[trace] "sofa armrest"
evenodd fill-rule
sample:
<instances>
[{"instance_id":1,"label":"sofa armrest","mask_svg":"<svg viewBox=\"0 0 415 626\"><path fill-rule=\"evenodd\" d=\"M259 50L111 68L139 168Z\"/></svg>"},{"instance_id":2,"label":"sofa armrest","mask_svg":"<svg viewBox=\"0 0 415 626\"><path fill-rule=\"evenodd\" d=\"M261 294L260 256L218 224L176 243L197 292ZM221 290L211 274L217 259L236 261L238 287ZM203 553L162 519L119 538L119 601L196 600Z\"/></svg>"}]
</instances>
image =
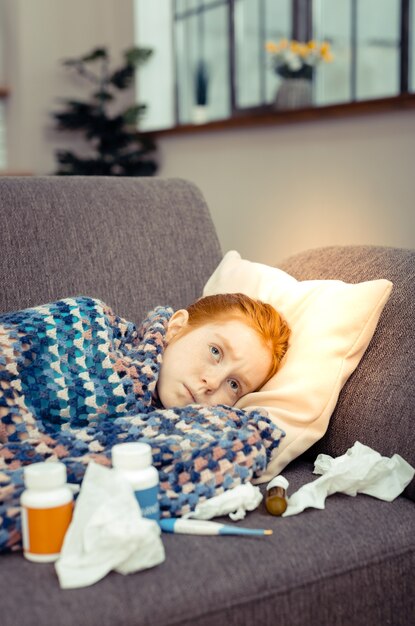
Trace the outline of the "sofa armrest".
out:
<instances>
[{"instance_id":1,"label":"sofa armrest","mask_svg":"<svg viewBox=\"0 0 415 626\"><path fill-rule=\"evenodd\" d=\"M306 457L314 459L319 452L337 456L342 454L358 440L386 456L398 453L414 467L415 460L414 424L415 388L414 348L415 344L415 250L373 246L335 246L306 251L281 262L280 267L300 280L319 279L337 279L352 283L383 278L393 281L393 290L380 318L376 331L358 367L346 383L341 392L325 436L306 453ZM407 496L415 500L415 478L404 492Z\"/></svg>"}]
</instances>

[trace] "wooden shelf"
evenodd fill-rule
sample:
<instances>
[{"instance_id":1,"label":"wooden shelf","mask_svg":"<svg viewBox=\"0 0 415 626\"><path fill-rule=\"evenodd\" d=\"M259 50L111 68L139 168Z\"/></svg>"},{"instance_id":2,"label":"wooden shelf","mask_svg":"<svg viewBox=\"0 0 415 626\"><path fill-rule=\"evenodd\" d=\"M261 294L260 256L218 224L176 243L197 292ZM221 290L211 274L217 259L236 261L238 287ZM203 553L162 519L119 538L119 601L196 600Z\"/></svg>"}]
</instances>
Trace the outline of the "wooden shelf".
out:
<instances>
[{"instance_id":1,"label":"wooden shelf","mask_svg":"<svg viewBox=\"0 0 415 626\"><path fill-rule=\"evenodd\" d=\"M22 171L16 170L1 170L0 168L0 177L4 177L25 176L33 176L33 172L26 171L20 170Z\"/></svg>"},{"instance_id":2,"label":"wooden shelf","mask_svg":"<svg viewBox=\"0 0 415 626\"><path fill-rule=\"evenodd\" d=\"M315 107L301 109L276 111L272 106L268 106L238 115L232 118L214 121L203 124L190 124L177 126L173 128L143 132L142 135L155 136L159 137L184 134L227 130L254 127L284 125L294 123L371 114L392 111L399 111L411 109L415 109L415 94L406 94L394 97Z\"/></svg>"}]
</instances>

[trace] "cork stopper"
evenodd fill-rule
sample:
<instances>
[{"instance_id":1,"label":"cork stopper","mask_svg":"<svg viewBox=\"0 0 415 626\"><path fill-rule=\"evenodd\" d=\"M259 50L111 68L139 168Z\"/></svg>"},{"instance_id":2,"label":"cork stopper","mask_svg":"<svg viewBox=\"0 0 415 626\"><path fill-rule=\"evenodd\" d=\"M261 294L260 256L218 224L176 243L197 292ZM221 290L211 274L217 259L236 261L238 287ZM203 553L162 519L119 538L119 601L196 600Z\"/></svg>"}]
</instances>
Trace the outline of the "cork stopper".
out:
<instances>
[{"instance_id":1,"label":"cork stopper","mask_svg":"<svg viewBox=\"0 0 415 626\"><path fill-rule=\"evenodd\" d=\"M267 511L272 515L279 516L283 514L287 507L287 502L286 491L289 485L289 483L287 479L281 475L278 475L269 482L266 488L265 506Z\"/></svg>"}]
</instances>

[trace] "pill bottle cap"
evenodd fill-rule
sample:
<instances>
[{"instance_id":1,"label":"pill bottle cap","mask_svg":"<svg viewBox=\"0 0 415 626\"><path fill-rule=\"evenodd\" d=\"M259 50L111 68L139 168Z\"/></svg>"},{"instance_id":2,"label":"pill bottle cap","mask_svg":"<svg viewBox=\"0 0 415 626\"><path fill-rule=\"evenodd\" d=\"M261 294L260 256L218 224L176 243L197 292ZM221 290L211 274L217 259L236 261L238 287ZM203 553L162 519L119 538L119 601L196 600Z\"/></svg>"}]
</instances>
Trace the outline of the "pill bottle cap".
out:
<instances>
[{"instance_id":1,"label":"pill bottle cap","mask_svg":"<svg viewBox=\"0 0 415 626\"><path fill-rule=\"evenodd\" d=\"M60 487L66 484L67 473L66 472L66 466L60 462L40 462L29 465L24 468L24 476L25 486L29 489L37 489L46 490Z\"/></svg>"},{"instance_id":2,"label":"pill bottle cap","mask_svg":"<svg viewBox=\"0 0 415 626\"><path fill-rule=\"evenodd\" d=\"M289 483L287 479L281 475L279 475L275 477L267 484L267 488L266 486L267 491L273 487L281 487L286 490L288 489Z\"/></svg>"},{"instance_id":3,"label":"pill bottle cap","mask_svg":"<svg viewBox=\"0 0 415 626\"><path fill-rule=\"evenodd\" d=\"M134 470L144 469L152 464L152 452L150 444L135 442L127 442L129 443L117 444L112 447L112 460L113 466L119 469Z\"/></svg>"}]
</instances>

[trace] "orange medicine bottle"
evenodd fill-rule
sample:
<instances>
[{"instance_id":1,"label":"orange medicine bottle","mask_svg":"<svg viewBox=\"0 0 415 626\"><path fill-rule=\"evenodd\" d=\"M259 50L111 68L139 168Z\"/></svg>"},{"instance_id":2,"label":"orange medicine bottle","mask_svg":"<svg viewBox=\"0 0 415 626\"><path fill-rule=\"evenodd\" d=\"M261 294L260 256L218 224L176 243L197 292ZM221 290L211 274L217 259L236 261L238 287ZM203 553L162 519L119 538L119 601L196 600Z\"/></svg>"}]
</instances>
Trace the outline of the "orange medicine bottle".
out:
<instances>
[{"instance_id":1,"label":"orange medicine bottle","mask_svg":"<svg viewBox=\"0 0 415 626\"><path fill-rule=\"evenodd\" d=\"M289 483L287 479L281 475L278 475L271 480L267 485L266 490L265 505L268 512L272 515L279 516L283 514L287 507L287 497L286 493Z\"/></svg>"},{"instance_id":2,"label":"orange medicine bottle","mask_svg":"<svg viewBox=\"0 0 415 626\"><path fill-rule=\"evenodd\" d=\"M24 556L31 561L42 562L55 561L59 556L65 535L72 518L73 510L73 493L66 481L66 466L60 462L40 462L24 467L24 478L26 490L22 493L20 501L22 509L22 532Z\"/></svg>"}]
</instances>

